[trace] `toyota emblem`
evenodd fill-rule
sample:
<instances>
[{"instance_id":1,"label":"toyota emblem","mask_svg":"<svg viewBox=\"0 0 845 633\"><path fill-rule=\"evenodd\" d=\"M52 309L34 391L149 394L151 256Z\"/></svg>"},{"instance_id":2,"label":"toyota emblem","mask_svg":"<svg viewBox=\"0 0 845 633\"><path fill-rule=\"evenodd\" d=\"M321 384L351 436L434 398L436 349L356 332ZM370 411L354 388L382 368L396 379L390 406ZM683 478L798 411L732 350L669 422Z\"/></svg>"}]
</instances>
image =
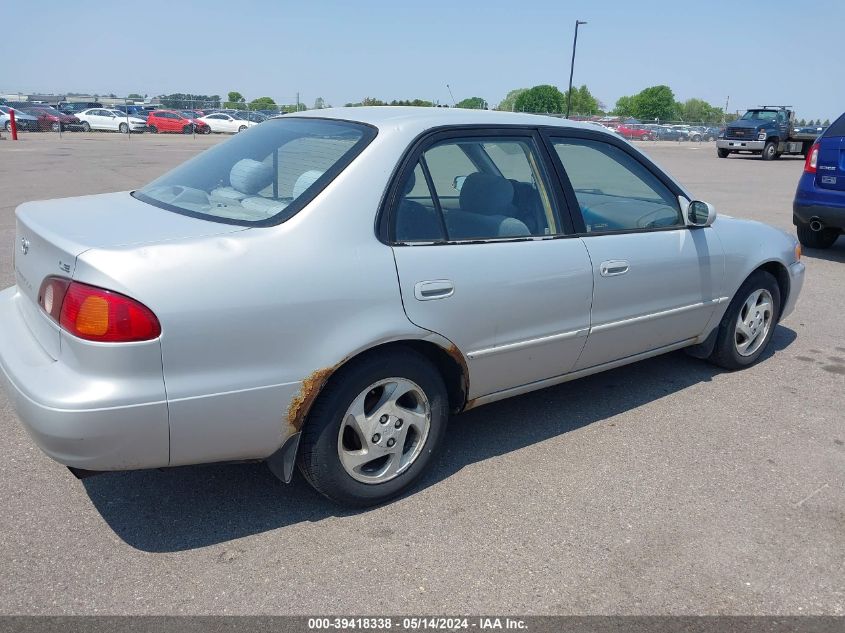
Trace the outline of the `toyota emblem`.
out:
<instances>
[{"instance_id":1,"label":"toyota emblem","mask_svg":"<svg viewBox=\"0 0 845 633\"><path fill-rule=\"evenodd\" d=\"M28 253L30 246L30 242L25 237L21 237L20 240L20 248L23 255L25 255Z\"/></svg>"}]
</instances>

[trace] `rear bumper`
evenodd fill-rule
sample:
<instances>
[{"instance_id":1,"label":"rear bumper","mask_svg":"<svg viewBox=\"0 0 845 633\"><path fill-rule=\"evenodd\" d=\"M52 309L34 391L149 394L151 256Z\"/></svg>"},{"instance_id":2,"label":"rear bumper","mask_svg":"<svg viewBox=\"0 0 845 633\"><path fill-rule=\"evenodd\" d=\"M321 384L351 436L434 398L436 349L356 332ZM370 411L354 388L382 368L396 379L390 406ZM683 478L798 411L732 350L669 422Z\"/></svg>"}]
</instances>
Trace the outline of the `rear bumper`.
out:
<instances>
[{"instance_id":1,"label":"rear bumper","mask_svg":"<svg viewBox=\"0 0 845 633\"><path fill-rule=\"evenodd\" d=\"M788 267L788 271L790 280L789 293L780 317L782 319L789 316L796 306L798 298L803 287L805 272L805 265L800 261L792 264Z\"/></svg>"},{"instance_id":2,"label":"rear bumper","mask_svg":"<svg viewBox=\"0 0 845 633\"><path fill-rule=\"evenodd\" d=\"M814 219L820 220L825 227L841 229L845 229L845 206L840 207L814 203L796 198L793 204L793 223L797 225L799 223L807 224ZM843 203L845 203L845 194L843 194Z\"/></svg>"},{"instance_id":3,"label":"rear bumper","mask_svg":"<svg viewBox=\"0 0 845 633\"><path fill-rule=\"evenodd\" d=\"M149 394L140 395L136 403L127 394L127 389L137 388L139 392L150 383L137 379L115 379L107 367L101 375L84 373L50 357L32 335L17 303L24 300L13 287L0 292L0 380L21 422L35 442L48 456L65 465L87 470L124 470L167 466L169 461L169 433L167 405L162 388L161 399L150 401Z\"/></svg>"},{"instance_id":4,"label":"rear bumper","mask_svg":"<svg viewBox=\"0 0 845 633\"><path fill-rule=\"evenodd\" d=\"M761 151L765 148L766 141L752 140L718 139L717 142L717 148L722 149L726 149L734 151Z\"/></svg>"}]
</instances>

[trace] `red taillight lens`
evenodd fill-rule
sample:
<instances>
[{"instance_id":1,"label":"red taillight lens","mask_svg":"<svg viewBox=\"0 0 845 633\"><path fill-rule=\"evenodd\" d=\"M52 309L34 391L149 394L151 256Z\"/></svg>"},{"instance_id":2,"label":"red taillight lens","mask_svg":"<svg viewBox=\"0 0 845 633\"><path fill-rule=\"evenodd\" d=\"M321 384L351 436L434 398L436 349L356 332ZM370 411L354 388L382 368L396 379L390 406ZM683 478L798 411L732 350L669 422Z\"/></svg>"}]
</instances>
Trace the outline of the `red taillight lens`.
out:
<instances>
[{"instance_id":1,"label":"red taillight lens","mask_svg":"<svg viewBox=\"0 0 845 633\"><path fill-rule=\"evenodd\" d=\"M49 277L43 282L39 295L39 302L42 308L68 332L82 339L101 342L133 342L155 339L161 334L161 328L157 318L146 306L122 294L58 277Z\"/></svg>"},{"instance_id":2,"label":"red taillight lens","mask_svg":"<svg viewBox=\"0 0 845 633\"><path fill-rule=\"evenodd\" d=\"M807 155L805 162L804 172L813 174L817 172L817 166L819 150L819 143L815 143L812 147Z\"/></svg>"}]
</instances>

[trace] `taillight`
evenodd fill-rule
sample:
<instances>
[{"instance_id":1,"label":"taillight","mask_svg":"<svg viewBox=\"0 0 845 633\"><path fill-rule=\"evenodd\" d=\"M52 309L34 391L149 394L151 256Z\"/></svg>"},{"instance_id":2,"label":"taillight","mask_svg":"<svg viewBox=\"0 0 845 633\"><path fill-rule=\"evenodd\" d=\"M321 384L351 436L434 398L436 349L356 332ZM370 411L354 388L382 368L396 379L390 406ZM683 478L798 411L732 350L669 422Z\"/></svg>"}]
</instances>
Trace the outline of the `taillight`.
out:
<instances>
[{"instance_id":1,"label":"taillight","mask_svg":"<svg viewBox=\"0 0 845 633\"><path fill-rule=\"evenodd\" d=\"M817 172L817 166L819 150L819 143L815 143L811 148L806 158L804 172L813 174Z\"/></svg>"},{"instance_id":2,"label":"taillight","mask_svg":"<svg viewBox=\"0 0 845 633\"><path fill-rule=\"evenodd\" d=\"M80 338L100 342L134 342L155 339L161 334L158 318L144 305L122 294L59 277L48 277L44 281L39 292L39 304L63 329Z\"/></svg>"}]
</instances>

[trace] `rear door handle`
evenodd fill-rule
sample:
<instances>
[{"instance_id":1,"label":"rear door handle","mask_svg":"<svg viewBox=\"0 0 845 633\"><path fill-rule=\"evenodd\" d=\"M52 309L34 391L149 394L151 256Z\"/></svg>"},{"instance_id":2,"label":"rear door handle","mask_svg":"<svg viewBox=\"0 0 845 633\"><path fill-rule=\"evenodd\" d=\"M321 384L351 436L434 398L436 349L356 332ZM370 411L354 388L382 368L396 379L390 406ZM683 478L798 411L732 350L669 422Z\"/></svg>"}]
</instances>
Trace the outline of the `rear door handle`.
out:
<instances>
[{"instance_id":1,"label":"rear door handle","mask_svg":"<svg viewBox=\"0 0 845 633\"><path fill-rule=\"evenodd\" d=\"M416 283L414 287L414 295L417 300L423 301L446 298L454 295L454 283L450 280L431 280Z\"/></svg>"},{"instance_id":2,"label":"rear door handle","mask_svg":"<svg viewBox=\"0 0 845 633\"><path fill-rule=\"evenodd\" d=\"M611 260L600 263L600 274L605 277L616 276L627 273L629 269L629 263L624 260Z\"/></svg>"}]
</instances>

